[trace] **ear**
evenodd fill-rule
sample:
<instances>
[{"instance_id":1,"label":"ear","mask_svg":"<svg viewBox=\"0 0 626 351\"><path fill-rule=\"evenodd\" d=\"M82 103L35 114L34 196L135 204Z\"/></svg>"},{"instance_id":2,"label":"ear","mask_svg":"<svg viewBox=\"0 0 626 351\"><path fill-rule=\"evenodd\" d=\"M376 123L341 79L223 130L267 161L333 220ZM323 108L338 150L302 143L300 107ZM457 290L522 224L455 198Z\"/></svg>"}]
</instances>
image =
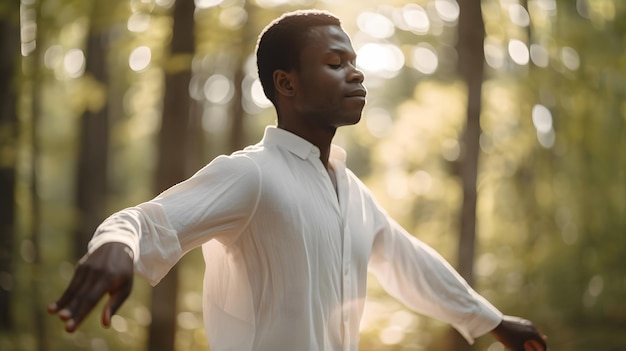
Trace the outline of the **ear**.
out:
<instances>
[{"instance_id":1,"label":"ear","mask_svg":"<svg viewBox=\"0 0 626 351\"><path fill-rule=\"evenodd\" d=\"M295 92L293 79L293 75L283 70L275 70L273 74L273 78L275 89L278 95L291 96L295 95Z\"/></svg>"}]
</instances>

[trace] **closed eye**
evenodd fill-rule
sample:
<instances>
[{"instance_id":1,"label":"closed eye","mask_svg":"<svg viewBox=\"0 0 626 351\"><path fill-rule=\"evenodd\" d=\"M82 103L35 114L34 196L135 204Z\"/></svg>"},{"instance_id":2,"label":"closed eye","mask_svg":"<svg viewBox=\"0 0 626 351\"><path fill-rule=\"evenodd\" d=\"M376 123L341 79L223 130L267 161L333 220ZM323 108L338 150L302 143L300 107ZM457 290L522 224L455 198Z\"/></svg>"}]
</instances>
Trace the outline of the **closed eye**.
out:
<instances>
[{"instance_id":1,"label":"closed eye","mask_svg":"<svg viewBox=\"0 0 626 351\"><path fill-rule=\"evenodd\" d=\"M338 64L328 64L329 67L336 70L337 69L341 68L342 66L342 64L340 63L336 63Z\"/></svg>"}]
</instances>

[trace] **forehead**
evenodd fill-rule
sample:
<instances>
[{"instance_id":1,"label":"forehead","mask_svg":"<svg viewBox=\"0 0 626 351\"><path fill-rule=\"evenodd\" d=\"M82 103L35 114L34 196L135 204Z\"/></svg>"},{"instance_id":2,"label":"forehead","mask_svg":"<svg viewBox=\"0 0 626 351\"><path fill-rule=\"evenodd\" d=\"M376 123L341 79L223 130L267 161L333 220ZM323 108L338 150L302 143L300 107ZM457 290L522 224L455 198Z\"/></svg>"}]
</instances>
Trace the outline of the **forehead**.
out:
<instances>
[{"instance_id":1,"label":"forehead","mask_svg":"<svg viewBox=\"0 0 626 351\"><path fill-rule=\"evenodd\" d=\"M312 51L320 53L326 53L330 51L337 51L350 53L354 53L349 36L345 33L341 27L333 25L327 26L319 26L309 29L304 47L304 51Z\"/></svg>"}]
</instances>

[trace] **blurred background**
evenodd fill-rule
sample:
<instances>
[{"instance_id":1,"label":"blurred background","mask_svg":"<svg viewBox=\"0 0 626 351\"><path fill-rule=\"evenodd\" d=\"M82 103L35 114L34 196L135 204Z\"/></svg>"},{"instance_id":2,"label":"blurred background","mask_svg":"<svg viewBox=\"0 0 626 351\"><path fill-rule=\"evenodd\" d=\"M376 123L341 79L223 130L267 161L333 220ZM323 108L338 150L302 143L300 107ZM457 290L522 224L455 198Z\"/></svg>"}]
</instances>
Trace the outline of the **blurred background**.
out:
<instances>
[{"instance_id":1,"label":"blurred background","mask_svg":"<svg viewBox=\"0 0 626 351\"><path fill-rule=\"evenodd\" d=\"M255 39L266 24L285 11L304 8L324 8L340 16L358 54L357 64L365 73L369 93L361 124L340 129L335 141L348 150L348 165L363 179L394 218L452 262L472 285L505 313L527 317L549 336L551 350L626 350L626 9L622 0L358 0L24 0L0 2L0 350L208 350L201 315L202 258L198 250L190 252L155 290L137 278L134 291L106 331L99 324L100 307L75 334L66 334L57 318L46 315L46 306L61 295L96 226L112 212L152 198L162 190L187 177L216 156L258 141L275 116L257 80L254 55ZM470 350L447 325L415 314L388 296L372 277L361 329L361 350ZM502 351L501 345L488 335L478 341L472 350Z\"/></svg>"}]
</instances>

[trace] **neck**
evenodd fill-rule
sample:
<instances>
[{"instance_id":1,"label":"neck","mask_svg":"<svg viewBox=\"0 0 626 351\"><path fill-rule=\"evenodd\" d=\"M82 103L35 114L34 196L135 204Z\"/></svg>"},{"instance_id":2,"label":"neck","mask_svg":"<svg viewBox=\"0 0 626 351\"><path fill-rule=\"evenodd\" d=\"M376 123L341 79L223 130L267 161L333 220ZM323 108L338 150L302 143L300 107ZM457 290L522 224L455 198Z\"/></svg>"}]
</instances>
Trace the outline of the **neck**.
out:
<instances>
[{"instance_id":1,"label":"neck","mask_svg":"<svg viewBox=\"0 0 626 351\"><path fill-rule=\"evenodd\" d=\"M325 168L329 169L329 157L332 140L336 131L336 128L330 129L325 129L302 127L299 128L297 125L288 125L279 121L277 127L283 129L301 137L316 146L320 151L320 160Z\"/></svg>"}]
</instances>

